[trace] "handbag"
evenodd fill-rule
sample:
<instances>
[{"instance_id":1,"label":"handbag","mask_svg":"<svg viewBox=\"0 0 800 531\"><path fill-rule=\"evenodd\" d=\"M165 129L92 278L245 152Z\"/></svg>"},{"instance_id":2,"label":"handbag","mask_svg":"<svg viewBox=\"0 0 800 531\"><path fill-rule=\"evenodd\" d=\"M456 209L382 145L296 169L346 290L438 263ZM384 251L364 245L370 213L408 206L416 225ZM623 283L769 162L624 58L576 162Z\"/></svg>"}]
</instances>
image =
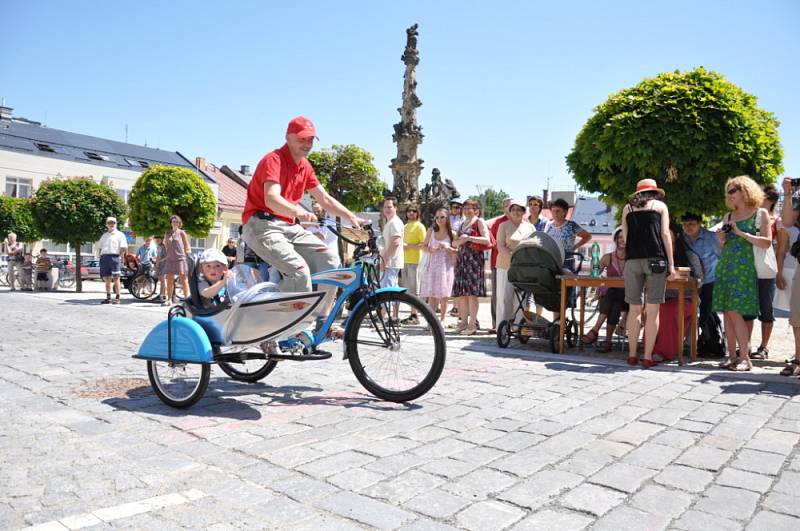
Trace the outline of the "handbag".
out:
<instances>
[{"instance_id":1,"label":"handbag","mask_svg":"<svg viewBox=\"0 0 800 531\"><path fill-rule=\"evenodd\" d=\"M480 252L490 250L496 247L496 240L494 236L491 231L486 230L489 238L489 244L480 244L472 242L470 244L473 251ZM481 237L481 236L477 219L471 228L471 232L470 236Z\"/></svg>"},{"instance_id":2,"label":"handbag","mask_svg":"<svg viewBox=\"0 0 800 531\"><path fill-rule=\"evenodd\" d=\"M759 279L774 279L777 274L777 262L775 252L772 245L766 248L753 245L753 249L756 272ZM756 224L757 230L756 235L760 235L760 218L762 214L762 209L758 209L756 216Z\"/></svg>"}]
</instances>

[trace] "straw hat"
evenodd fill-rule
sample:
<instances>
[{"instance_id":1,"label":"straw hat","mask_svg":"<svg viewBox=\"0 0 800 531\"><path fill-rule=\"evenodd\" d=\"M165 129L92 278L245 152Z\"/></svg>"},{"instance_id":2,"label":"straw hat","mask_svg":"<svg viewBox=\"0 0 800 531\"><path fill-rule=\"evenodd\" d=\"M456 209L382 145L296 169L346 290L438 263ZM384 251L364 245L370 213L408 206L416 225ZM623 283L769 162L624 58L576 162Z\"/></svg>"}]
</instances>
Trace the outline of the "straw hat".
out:
<instances>
[{"instance_id":1,"label":"straw hat","mask_svg":"<svg viewBox=\"0 0 800 531\"><path fill-rule=\"evenodd\" d=\"M663 198L665 195L665 191L657 186L656 180L652 179L643 179L638 181L635 192L630 195L631 198L638 193L649 191L653 191L659 194Z\"/></svg>"}]
</instances>

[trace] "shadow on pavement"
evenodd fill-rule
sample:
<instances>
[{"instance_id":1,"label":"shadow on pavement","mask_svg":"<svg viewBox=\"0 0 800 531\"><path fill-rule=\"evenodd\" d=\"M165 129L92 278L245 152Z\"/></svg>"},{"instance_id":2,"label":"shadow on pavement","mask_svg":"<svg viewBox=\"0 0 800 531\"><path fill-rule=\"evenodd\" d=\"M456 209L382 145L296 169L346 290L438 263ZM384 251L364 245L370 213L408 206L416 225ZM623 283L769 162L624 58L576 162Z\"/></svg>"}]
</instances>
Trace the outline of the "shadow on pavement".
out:
<instances>
[{"instance_id":1,"label":"shadow on pavement","mask_svg":"<svg viewBox=\"0 0 800 531\"><path fill-rule=\"evenodd\" d=\"M772 395L783 397L792 397L800 394L800 386L796 385L796 382L790 381L784 382L741 381L727 385L720 386L723 394L749 394ZM731 382L731 374L725 373L725 375L710 375L703 379L700 383L711 382Z\"/></svg>"},{"instance_id":2,"label":"shadow on pavement","mask_svg":"<svg viewBox=\"0 0 800 531\"><path fill-rule=\"evenodd\" d=\"M552 362L546 362L545 367L550 370L586 373L609 374L623 372L627 372L631 370L641 370L641 367L635 366L626 366L608 365L592 364L584 362L580 363Z\"/></svg>"}]
</instances>

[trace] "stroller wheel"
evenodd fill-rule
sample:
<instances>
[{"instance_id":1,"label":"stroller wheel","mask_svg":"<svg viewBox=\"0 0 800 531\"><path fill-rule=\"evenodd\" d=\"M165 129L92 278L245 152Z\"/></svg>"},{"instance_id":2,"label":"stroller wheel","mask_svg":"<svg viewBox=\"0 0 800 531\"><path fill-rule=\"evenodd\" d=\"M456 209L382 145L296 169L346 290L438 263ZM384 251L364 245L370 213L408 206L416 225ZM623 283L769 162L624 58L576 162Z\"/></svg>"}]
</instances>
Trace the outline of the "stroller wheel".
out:
<instances>
[{"instance_id":1,"label":"stroller wheel","mask_svg":"<svg viewBox=\"0 0 800 531\"><path fill-rule=\"evenodd\" d=\"M523 333L523 329L527 324L523 317L517 326L518 334L518 338L521 344L527 344L530 339L530 330L525 330L529 333Z\"/></svg>"},{"instance_id":2,"label":"stroller wheel","mask_svg":"<svg viewBox=\"0 0 800 531\"><path fill-rule=\"evenodd\" d=\"M498 324L496 333L497 337L497 343L501 348L505 348L509 345L511 337L511 323L507 319Z\"/></svg>"}]
</instances>

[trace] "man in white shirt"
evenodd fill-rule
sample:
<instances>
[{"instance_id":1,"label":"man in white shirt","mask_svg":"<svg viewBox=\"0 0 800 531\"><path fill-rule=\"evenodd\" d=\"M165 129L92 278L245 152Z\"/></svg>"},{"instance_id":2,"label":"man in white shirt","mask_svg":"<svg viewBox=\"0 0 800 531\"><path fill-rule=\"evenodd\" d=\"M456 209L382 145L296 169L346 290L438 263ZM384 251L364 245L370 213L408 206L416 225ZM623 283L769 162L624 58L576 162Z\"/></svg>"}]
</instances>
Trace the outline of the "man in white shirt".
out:
<instances>
[{"instance_id":1,"label":"man in white shirt","mask_svg":"<svg viewBox=\"0 0 800 531\"><path fill-rule=\"evenodd\" d=\"M317 218L317 222L313 223L301 223L307 230L316 236L334 253L338 256L338 238L327 226L335 223L330 219L322 208L318 203L314 202L312 206L313 213Z\"/></svg>"},{"instance_id":2,"label":"man in white shirt","mask_svg":"<svg viewBox=\"0 0 800 531\"><path fill-rule=\"evenodd\" d=\"M121 291L120 282L121 271L120 264L124 255L127 251L127 241L125 235L117 229L117 219L109 216L106 220L107 232L103 234L100 240L100 274L105 283L106 295L106 299L101 302L104 304L119 304ZM115 293L115 298L112 302L111 295L111 287L113 282Z\"/></svg>"},{"instance_id":3,"label":"man in white shirt","mask_svg":"<svg viewBox=\"0 0 800 531\"><path fill-rule=\"evenodd\" d=\"M393 197L385 197L383 205L383 213L386 221L382 233L384 244L384 248L381 255L383 271L380 283L382 287L398 287L399 275L404 266L404 250L403 246L404 226L403 222L397 215L397 199ZM390 321L397 321L399 307L395 306L393 310L394 316Z\"/></svg>"}]
</instances>

